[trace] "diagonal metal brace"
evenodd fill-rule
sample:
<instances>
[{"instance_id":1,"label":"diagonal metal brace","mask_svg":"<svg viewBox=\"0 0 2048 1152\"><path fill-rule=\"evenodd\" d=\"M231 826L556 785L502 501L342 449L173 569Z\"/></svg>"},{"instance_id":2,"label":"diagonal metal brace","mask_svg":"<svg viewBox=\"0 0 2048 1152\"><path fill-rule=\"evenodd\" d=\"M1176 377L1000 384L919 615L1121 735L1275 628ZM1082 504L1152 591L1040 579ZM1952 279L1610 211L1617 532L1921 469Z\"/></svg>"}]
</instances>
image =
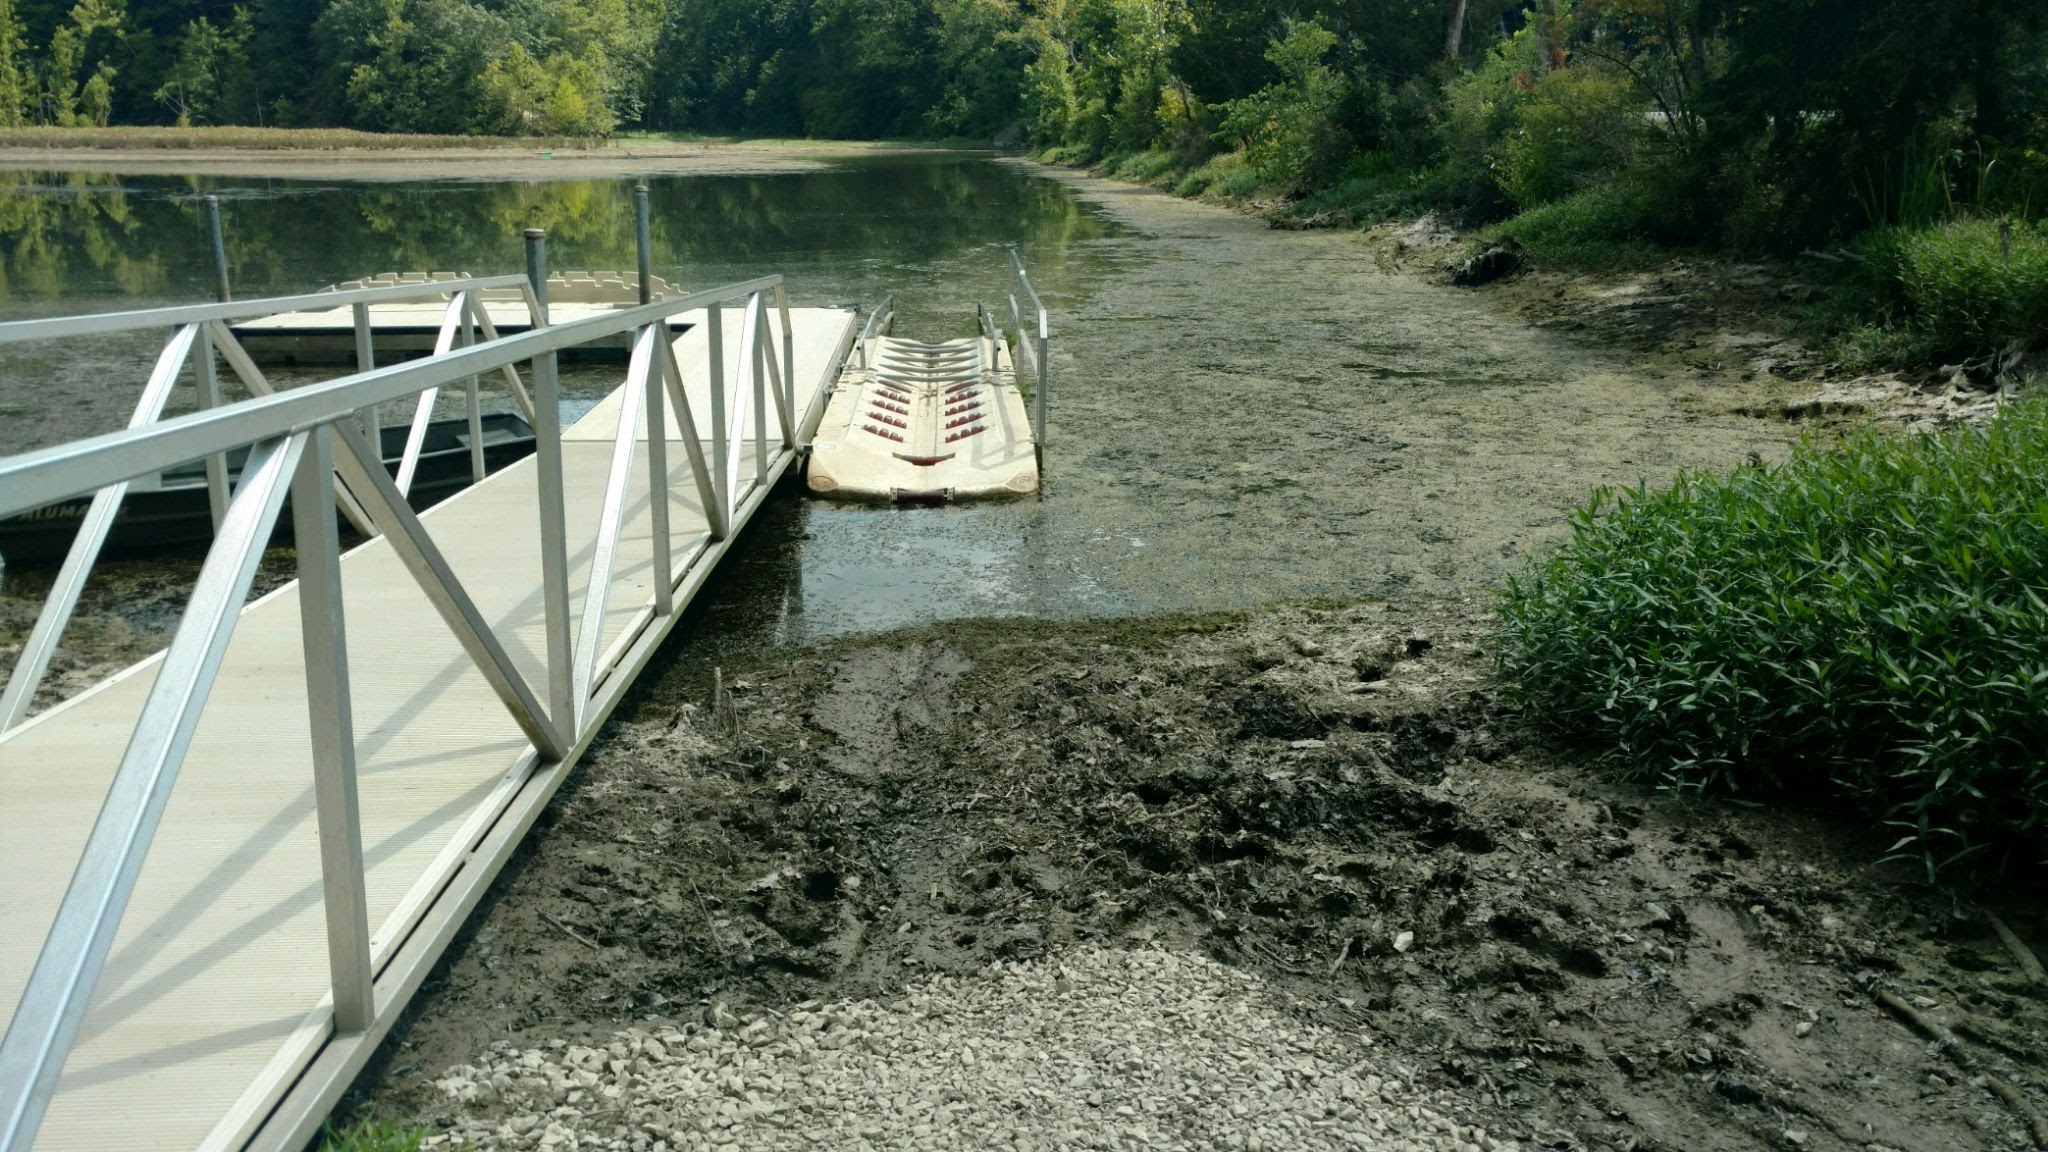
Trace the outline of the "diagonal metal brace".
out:
<instances>
[{"instance_id":1,"label":"diagonal metal brace","mask_svg":"<svg viewBox=\"0 0 2048 1152\"><path fill-rule=\"evenodd\" d=\"M131 737L0 1047L0 1152L25 1152L32 1144L88 1006L214 682L309 434L258 442L251 447L241 483L195 583L190 603L162 660Z\"/></svg>"},{"instance_id":2,"label":"diagonal metal brace","mask_svg":"<svg viewBox=\"0 0 2048 1152\"><path fill-rule=\"evenodd\" d=\"M336 470L350 489L360 494L366 511L515 720L545 760L560 760L569 750L557 724L570 717L549 717L418 518L358 429L343 421L332 426L347 451L336 455Z\"/></svg>"}]
</instances>

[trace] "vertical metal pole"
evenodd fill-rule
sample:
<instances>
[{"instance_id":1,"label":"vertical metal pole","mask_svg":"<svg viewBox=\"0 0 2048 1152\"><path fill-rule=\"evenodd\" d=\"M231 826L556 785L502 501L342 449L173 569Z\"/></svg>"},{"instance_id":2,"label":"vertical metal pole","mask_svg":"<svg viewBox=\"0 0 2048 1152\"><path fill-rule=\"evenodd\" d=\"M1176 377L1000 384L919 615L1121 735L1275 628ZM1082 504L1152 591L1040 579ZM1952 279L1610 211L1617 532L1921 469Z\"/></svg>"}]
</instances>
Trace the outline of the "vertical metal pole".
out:
<instances>
[{"instance_id":1,"label":"vertical metal pole","mask_svg":"<svg viewBox=\"0 0 2048 1152\"><path fill-rule=\"evenodd\" d=\"M1034 397L1036 412L1036 440L1041 450L1050 442L1047 424L1049 364L1049 337L1041 321L1040 337L1037 343Z\"/></svg>"},{"instance_id":2,"label":"vertical metal pole","mask_svg":"<svg viewBox=\"0 0 2048 1152\"><path fill-rule=\"evenodd\" d=\"M202 324L198 326L194 368L198 407L203 410L218 407L222 400L209 325ZM217 533L226 514L230 496L225 455L217 453L206 458L204 464L209 504L213 528Z\"/></svg>"},{"instance_id":3,"label":"vertical metal pole","mask_svg":"<svg viewBox=\"0 0 2048 1152\"><path fill-rule=\"evenodd\" d=\"M227 302L231 297L229 277L220 207L218 197L210 194L202 198L215 280L215 293L218 301ZM202 409L217 407L221 401L210 333L203 325L199 335L199 357L195 365L198 406ZM205 460L209 505L214 531L218 531L225 515L230 495L225 455L217 454Z\"/></svg>"},{"instance_id":4,"label":"vertical metal pole","mask_svg":"<svg viewBox=\"0 0 2048 1152\"><path fill-rule=\"evenodd\" d=\"M530 228L524 232L526 254L527 276L541 313L537 320L538 325L548 325L547 265L545 245L546 233L544 229Z\"/></svg>"},{"instance_id":5,"label":"vertical metal pole","mask_svg":"<svg viewBox=\"0 0 2048 1152\"><path fill-rule=\"evenodd\" d=\"M673 613L673 567L669 510L670 491L664 399L665 382L663 349L659 345L668 340L668 323L663 319L654 322L647 331L647 337L654 342L649 359L649 374L646 384L646 430L650 485L650 523L652 535L652 558L655 571L654 608L657 617Z\"/></svg>"},{"instance_id":6,"label":"vertical metal pole","mask_svg":"<svg viewBox=\"0 0 2048 1152\"><path fill-rule=\"evenodd\" d=\"M464 381L473 483L480 483L485 478L486 470L478 375L471 375ZM466 307L462 315L457 337L457 345L466 349L473 343L472 320Z\"/></svg>"},{"instance_id":7,"label":"vertical metal pole","mask_svg":"<svg viewBox=\"0 0 2048 1152\"><path fill-rule=\"evenodd\" d=\"M209 235L214 268L216 298L224 303L231 299L228 266L218 196L208 195L203 198L204 208Z\"/></svg>"},{"instance_id":8,"label":"vertical metal pole","mask_svg":"<svg viewBox=\"0 0 2048 1152\"><path fill-rule=\"evenodd\" d=\"M807 413L800 413L796 407L796 388L794 366L794 340L785 285L778 280L775 291L782 332L781 350L782 354L782 384L786 401L785 411L799 433Z\"/></svg>"},{"instance_id":9,"label":"vertical metal pole","mask_svg":"<svg viewBox=\"0 0 2048 1152\"><path fill-rule=\"evenodd\" d=\"M551 351L532 361L538 497L541 534L546 650L549 683L548 708L551 719L565 742L572 745L578 736L574 681L574 649L571 635L565 505L557 355ZM547 324L545 230L531 228L525 231L527 273L541 312L538 323Z\"/></svg>"},{"instance_id":10,"label":"vertical metal pole","mask_svg":"<svg viewBox=\"0 0 2048 1152\"><path fill-rule=\"evenodd\" d=\"M375 1013L357 782L357 767L334 499L332 440L326 428L312 434L292 481L292 508L314 769L314 784L328 950L337 1031L354 1032L366 1029Z\"/></svg>"},{"instance_id":11,"label":"vertical metal pole","mask_svg":"<svg viewBox=\"0 0 2048 1152\"><path fill-rule=\"evenodd\" d=\"M706 308L710 376L711 432L713 439L713 474L718 508L711 520L711 528L715 539L724 539L729 529L732 500L728 482L729 430L726 417L727 405L722 327L723 305L714 303Z\"/></svg>"},{"instance_id":12,"label":"vertical metal pole","mask_svg":"<svg viewBox=\"0 0 2048 1152\"><path fill-rule=\"evenodd\" d=\"M358 302L352 306L356 361L356 368L359 373L373 370L375 366L374 345L368 303ZM375 405L369 405L360 412L360 419L366 438L382 459L381 422Z\"/></svg>"},{"instance_id":13,"label":"vertical metal pole","mask_svg":"<svg viewBox=\"0 0 2048 1152\"><path fill-rule=\"evenodd\" d=\"M754 300L758 316L755 332L755 342L752 350L753 364L754 451L756 460L755 487L766 485L768 471L767 426L766 362L768 357L769 321L764 303L757 293Z\"/></svg>"},{"instance_id":14,"label":"vertical metal pole","mask_svg":"<svg viewBox=\"0 0 2048 1152\"><path fill-rule=\"evenodd\" d=\"M638 300L642 305L651 302L651 226L648 185L642 182L635 185L633 190L636 222L636 236L638 267Z\"/></svg>"}]
</instances>

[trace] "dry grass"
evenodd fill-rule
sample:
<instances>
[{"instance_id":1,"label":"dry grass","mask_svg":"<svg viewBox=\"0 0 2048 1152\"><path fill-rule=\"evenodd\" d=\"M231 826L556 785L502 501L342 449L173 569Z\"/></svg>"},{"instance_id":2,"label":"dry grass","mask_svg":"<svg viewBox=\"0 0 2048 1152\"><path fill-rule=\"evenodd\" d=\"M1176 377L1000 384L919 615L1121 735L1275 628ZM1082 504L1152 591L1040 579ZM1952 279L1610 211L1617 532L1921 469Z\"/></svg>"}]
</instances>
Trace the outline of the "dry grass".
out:
<instances>
[{"instance_id":1,"label":"dry grass","mask_svg":"<svg viewBox=\"0 0 2048 1152\"><path fill-rule=\"evenodd\" d=\"M147 150L193 150L216 149L288 150L507 149L588 148L600 143L591 139L564 137L509 137L387 134L346 129L286 129L230 126L185 128L145 127L88 128L29 127L0 130L0 148Z\"/></svg>"}]
</instances>

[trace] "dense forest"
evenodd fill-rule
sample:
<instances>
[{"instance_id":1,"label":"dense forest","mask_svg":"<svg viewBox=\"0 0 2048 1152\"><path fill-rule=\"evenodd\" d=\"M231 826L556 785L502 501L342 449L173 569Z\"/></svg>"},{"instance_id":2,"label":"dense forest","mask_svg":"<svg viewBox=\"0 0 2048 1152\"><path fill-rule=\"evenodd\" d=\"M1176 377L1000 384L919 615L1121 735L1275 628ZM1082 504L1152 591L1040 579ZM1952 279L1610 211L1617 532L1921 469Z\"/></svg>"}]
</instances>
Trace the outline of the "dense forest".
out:
<instances>
[{"instance_id":1,"label":"dense forest","mask_svg":"<svg viewBox=\"0 0 2048 1152\"><path fill-rule=\"evenodd\" d=\"M2048 5L2030 0L1028 0L0 0L0 125L184 124L341 125L384 131L600 135L622 128L834 137L945 137L1030 142L1076 160L1145 152L1186 178L1184 192L1222 181L1296 197L1335 194L1348 212L1396 211L1423 202L1472 222L1598 193L1572 210L1605 227L1618 221L1656 240L1797 245L1980 201L2024 217L2048 195Z\"/></svg>"}]
</instances>

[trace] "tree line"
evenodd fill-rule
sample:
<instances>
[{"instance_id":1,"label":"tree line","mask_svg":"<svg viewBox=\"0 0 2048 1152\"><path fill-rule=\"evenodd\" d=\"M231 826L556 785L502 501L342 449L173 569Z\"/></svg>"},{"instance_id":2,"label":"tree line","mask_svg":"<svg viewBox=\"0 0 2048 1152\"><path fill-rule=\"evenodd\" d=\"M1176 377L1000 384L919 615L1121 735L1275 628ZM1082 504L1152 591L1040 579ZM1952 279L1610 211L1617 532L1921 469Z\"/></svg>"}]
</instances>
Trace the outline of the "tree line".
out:
<instances>
[{"instance_id":1,"label":"tree line","mask_svg":"<svg viewBox=\"0 0 2048 1152\"><path fill-rule=\"evenodd\" d=\"M1417 195L1480 218L1528 208L1627 174L1618 195L1660 205L1673 234L1730 229L1805 235L1907 207L1931 164L1976 168L1941 183L1969 195L1994 182L2016 197L2038 190L2048 132L2048 5L2026 0L1046 0L0 0L0 123L338 125L403 132L601 135L622 127L828 137L958 137L1028 141L1078 159L1154 151L1189 169L1215 154L1240 158L1243 172L1291 196L1344 185Z\"/></svg>"}]
</instances>

